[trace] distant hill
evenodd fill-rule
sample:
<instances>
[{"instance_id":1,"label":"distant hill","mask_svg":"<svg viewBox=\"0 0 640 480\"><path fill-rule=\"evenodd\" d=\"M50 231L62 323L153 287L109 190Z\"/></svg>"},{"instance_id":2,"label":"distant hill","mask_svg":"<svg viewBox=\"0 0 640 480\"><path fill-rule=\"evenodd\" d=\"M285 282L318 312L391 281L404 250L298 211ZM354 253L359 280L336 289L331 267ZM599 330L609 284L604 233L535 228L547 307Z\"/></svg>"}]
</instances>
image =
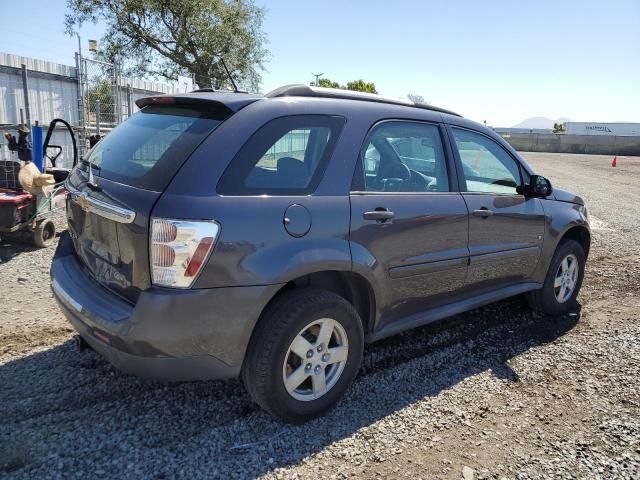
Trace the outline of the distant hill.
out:
<instances>
[{"instance_id":1,"label":"distant hill","mask_svg":"<svg viewBox=\"0 0 640 480\"><path fill-rule=\"evenodd\" d=\"M529 118L513 126L513 128L519 128L542 129L552 129L555 122L556 123L562 123L570 121L570 119L562 117L554 120L546 117L538 116Z\"/></svg>"}]
</instances>

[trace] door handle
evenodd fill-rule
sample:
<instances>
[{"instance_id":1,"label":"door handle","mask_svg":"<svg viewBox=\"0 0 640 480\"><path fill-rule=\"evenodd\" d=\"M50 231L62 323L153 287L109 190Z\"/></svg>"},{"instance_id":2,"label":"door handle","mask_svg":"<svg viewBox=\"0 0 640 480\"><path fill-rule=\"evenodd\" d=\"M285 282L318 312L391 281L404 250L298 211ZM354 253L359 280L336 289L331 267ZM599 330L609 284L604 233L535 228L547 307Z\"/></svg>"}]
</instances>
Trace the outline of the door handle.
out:
<instances>
[{"instance_id":1,"label":"door handle","mask_svg":"<svg viewBox=\"0 0 640 480\"><path fill-rule=\"evenodd\" d=\"M374 211L370 211L364 212L363 217L366 220L374 220L381 223L394 218L394 212L382 207L377 207Z\"/></svg>"},{"instance_id":2,"label":"door handle","mask_svg":"<svg viewBox=\"0 0 640 480\"><path fill-rule=\"evenodd\" d=\"M473 216L485 218L489 217L493 215L493 211L492 211L485 207L481 208L473 211L472 214Z\"/></svg>"}]
</instances>

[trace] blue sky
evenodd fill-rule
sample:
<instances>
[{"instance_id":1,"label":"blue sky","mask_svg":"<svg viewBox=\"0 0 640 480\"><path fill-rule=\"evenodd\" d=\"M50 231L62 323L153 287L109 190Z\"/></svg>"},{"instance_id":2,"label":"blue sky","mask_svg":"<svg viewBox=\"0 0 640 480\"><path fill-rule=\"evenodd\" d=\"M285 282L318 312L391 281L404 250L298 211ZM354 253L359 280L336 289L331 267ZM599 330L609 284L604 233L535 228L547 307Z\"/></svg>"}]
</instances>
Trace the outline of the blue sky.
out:
<instances>
[{"instance_id":1,"label":"blue sky","mask_svg":"<svg viewBox=\"0 0 640 480\"><path fill-rule=\"evenodd\" d=\"M340 82L360 78L374 82L381 93L392 96L417 93L434 104L454 110L472 119L496 126L510 126L532 116L567 117L576 121L640 121L640 0L565 0L525 2L498 0L476 1L376 0L304 2L290 0L256 1L267 8L264 28L269 40L271 56L263 76L262 90L267 91L283 84L313 81L312 72L324 72L326 76ZM71 64L78 40L64 35L62 24L66 0L23 0L18 3L0 0L5 12L3 26L0 30L0 51ZM100 38L101 26L86 25L81 32L85 49L88 38ZM24 23L7 22L14 16Z\"/></svg>"}]
</instances>

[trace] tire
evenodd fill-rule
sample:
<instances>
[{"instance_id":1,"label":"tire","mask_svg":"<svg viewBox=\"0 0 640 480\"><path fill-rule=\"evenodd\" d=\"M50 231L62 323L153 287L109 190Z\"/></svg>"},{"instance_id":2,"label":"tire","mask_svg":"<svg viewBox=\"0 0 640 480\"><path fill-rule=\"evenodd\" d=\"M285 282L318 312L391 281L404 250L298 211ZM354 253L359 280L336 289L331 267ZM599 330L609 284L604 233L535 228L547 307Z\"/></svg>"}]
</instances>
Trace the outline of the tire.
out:
<instances>
[{"instance_id":1,"label":"tire","mask_svg":"<svg viewBox=\"0 0 640 480\"><path fill-rule=\"evenodd\" d=\"M556 250L552 259L542 288L529 293L527 297L529 304L534 310L542 312L549 315L556 316L562 315L574 309L576 305L576 299L581 287L584 275L585 261L585 256L583 247L577 242L573 240L565 239L560 242ZM561 263L566 259L570 259L568 263L570 265L575 258L577 272L574 280L573 287L570 294L566 293L566 297L563 302L558 298L562 288L555 285L557 276L560 272Z\"/></svg>"},{"instance_id":2,"label":"tire","mask_svg":"<svg viewBox=\"0 0 640 480\"><path fill-rule=\"evenodd\" d=\"M337 404L355 379L361 363L364 347L364 335L362 323L358 314L350 303L340 296L327 291L306 288L285 293L268 306L255 329L245 358L242 375L245 386L253 400L266 411L288 423L301 423L320 416ZM326 327L327 332L332 328L330 339L326 343L319 343L321 329ZM305 378L297 388L291 389L295 385L293 372L298 372L297 379ZM320 395L321 389L318 385L322 385L320 378L325 378L327 391ZM285 385L285 377L289 378L290 393ZM299 355L294 352L294 345L303 354ZM309 350L305 339L314 347ZM343 361L332 361L345 357Z\"/></svg>"},{"instance_id":3,"label":"tire","mask_svg":"<svg viewBox=\"0 0 640 480\"><path fill-rule=\"evenodd\" d=\"M50 220L42 220L37 222L34 230L32 239L35 246L41 248L48 247L55 236L56 232L54 223Z\"/></svg>"}]
</instances>

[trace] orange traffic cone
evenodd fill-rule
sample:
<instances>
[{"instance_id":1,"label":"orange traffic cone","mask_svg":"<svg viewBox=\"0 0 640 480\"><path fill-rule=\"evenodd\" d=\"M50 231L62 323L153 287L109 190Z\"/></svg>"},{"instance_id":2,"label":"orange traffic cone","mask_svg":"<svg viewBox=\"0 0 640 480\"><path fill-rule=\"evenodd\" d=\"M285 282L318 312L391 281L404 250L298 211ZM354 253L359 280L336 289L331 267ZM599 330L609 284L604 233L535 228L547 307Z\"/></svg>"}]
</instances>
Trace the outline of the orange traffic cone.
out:
<instances>
[{"instance_id":1,"label":"orange traffic cone","mask_svg":"<svg viewBox=\"0 0 640 480\"><path fill-rule=\"evenodd\" d=\"M473 168L477 170L479 168L480 162L480 156L481 152L479 149L473 163Z\"/></svg>"},{"instance_id":2,"label":"orange traffic cone","mask_svg":"<svg viewBox=\"0 0 640 480\"><path fill-rule=\"evenodd\" d=\"M614 156L614 158L611 165L612 167L616 167L617 165L617 156Z\"/></svg>"}]
</instances>

